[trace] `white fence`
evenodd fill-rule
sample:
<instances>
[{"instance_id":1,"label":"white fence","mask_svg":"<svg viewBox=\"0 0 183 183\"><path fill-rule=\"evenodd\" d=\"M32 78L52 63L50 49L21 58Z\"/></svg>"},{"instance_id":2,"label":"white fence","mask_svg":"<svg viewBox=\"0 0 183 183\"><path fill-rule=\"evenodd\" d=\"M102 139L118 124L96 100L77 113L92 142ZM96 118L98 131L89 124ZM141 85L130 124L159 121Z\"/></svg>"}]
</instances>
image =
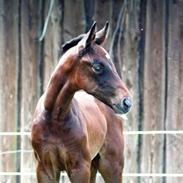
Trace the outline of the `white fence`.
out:
<instances>
[{"instance_id":1,"label":"white fence","mask_svg":"<svg viewBox=\"0 0 183 183\"><path fill-rule=\"evenodd\" d=\"M178 178L178 177L183 179L183 173L159 173L160 172L154 173L138 173L124 172L123 177L124 180L126 180L126 178L133 177L137 177L135 178L142 177L146 177L150 179L150 178L154 177L161 178L166 177L166 178L170 177L174 178ZM0 183L15 183L12 181L16 180L16 183L18 183L16 178L12 180L11 177L18 176L20 176L19 181L20 179L20 183L24 183L25 179L22 179L22 177L32 176L35 180L36 175L35 172L25 172L21 170L22 171L16 172L0 172ZM125 131L124 133L125 137L127 136L140 135L145 135L143 136L151 135L155 135L153 136L160 135L171 135L175 136L179 135L183 135L183 131ZM13 150L9 149L5 151L0 151L0 156L10 154L21 153L19 154L26 153L31 153L34 151L31 149L23 149ZM3 136L30 136L30 132L0 132L0 137ZM61 173L61 176L60 183L68 183L69 181L68 177L67 177L66 173ZM97 179L97 183L101 183L104 181L103 180L98 172ZM149 183L153 181L148 181L148 183ZM36 168L34 167L33 167L34 169Z\"/></svg>"}]
</instances>

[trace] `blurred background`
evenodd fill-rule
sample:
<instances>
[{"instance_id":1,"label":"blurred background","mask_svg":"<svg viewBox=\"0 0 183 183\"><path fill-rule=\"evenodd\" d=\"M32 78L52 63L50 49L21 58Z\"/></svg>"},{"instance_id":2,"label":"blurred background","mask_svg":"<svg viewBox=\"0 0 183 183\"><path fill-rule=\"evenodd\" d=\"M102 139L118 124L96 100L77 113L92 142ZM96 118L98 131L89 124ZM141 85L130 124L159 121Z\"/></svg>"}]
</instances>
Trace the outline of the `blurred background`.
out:
<instances>
[{"instance_id":1,"label":"blurred background","mask_svg":"<svg viewBox=\"0 0 183 183\"><path fill-rule=\"evenodd\" d=\"M35 175L35 160L29 138L32 116L37 102L46 87L48 80L62 53L61 45L66 41L82 33L86 32L94 20L96 20L98 29L102 28L108 19L110 23L109 37L104 47L108 50L119 74L126 83L133 96L133 108L124 124L125 132L135 132L125 134L125 156L124 183L179 183L183 182L183 133L179 132L183 129L183 0L0 0L0 183L29 183L36 182ZM68 182L64 173L61 178L61 183ZM103 182L99 175L97 182ZM160 131L155 133L148 131Z\"/></svg>"}]
</instances>

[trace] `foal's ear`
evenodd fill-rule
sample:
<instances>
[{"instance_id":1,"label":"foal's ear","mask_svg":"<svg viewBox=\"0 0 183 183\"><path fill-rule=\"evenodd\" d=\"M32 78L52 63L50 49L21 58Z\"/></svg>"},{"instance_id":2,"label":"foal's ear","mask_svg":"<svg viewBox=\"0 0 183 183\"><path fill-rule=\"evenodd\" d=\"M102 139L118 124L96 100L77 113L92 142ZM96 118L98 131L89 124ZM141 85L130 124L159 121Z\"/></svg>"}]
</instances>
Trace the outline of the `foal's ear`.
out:
<instances>
[{"instance_id":1,"label":"foal's ear","mask_svg":"<svg viewBox=\"0 0 183 183\"><path fill-rule=\"evenodd\" d=\"M88 47L88 45L89 47L91 43L95 40L95 36L96 22L94 22L90 29L84 36L78 44L79 52Z\"/></svg>"},{"instance_id":2,"label":"foal's ear","mask_svg":"<svg viewBox=\"0 0 183 183\"><path fill-rule=\"evenodd\" d=\"M102 29L96 33L95 43L99 45L103 43L105 40L107 36L108 29L109 25L108 21L107 21L104 27L102 28L104 29Z\"/></svg>"}]
</instances>

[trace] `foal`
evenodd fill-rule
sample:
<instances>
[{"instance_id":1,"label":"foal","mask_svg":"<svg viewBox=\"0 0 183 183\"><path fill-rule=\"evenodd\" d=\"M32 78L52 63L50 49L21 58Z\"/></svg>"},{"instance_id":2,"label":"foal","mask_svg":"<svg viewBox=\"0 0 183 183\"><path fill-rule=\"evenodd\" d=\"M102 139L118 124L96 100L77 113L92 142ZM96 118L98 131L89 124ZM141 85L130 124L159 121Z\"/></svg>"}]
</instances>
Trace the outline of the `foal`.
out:
<instances>
[{"instance_id":1,"label":"foal","mask_svg":"<svg viewBox=\"0 0 183 183\"><path fill-rule=\"evenodd\" d=\"M38 183L59 183L60 171L66 171L72 183L94 183L97 170L101 173L106 183L122 183L123 157L123 134L122 119L114 113L122 114L127 113L131 106L131 102L128 89L119 77L113 64L107 52L101 46L105 39L108 27L108 22L101 31L95 32L96 23L94 23L89 32L78 37L65 44L64 49L67 50L60 60L52 74L46 90L40 99L37 105L32 124L32 131L31 138L33 147L37 161L37 177Z\"/></svg>"}]
</instances>

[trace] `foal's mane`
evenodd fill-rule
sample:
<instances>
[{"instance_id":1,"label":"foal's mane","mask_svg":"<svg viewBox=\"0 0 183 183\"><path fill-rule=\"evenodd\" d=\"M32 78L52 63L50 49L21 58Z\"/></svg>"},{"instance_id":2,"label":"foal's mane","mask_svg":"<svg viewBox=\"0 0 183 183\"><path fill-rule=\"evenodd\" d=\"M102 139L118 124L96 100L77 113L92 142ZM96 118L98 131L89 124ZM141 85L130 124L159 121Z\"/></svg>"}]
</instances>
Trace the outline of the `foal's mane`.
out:
<instances>
[{"instance_id":1,"label":"foal's mane","mask_svg":"<svg viewBox=\"0 0 183 183\"><path fill-rule=\"evenodd\" d=\"M106 37L107 32L109 23L107 22L109 21L107 21L104 27L100 31L96 32L95 37L95 43L99 45L103 43ZM62 51L65 52L72 47L77 45L79 41L87 35L88 34L82 34L68 41L62 45ZM96 22L94 22L94 23L91 29L93 28L93 32L94 31L96 26Z\"/></svg>"},{"instance_id":2,"label":"foal's mane","mask_svg":"<svg viewBox=\"0 0 183 183\"><path fill-rule=\"evenodd\" d=\"M82 34L68 41L62 45L62 51L65 52L69 49L78 44L79 41L83 38L85 34Z\"/></svg>"}]
</instances>

